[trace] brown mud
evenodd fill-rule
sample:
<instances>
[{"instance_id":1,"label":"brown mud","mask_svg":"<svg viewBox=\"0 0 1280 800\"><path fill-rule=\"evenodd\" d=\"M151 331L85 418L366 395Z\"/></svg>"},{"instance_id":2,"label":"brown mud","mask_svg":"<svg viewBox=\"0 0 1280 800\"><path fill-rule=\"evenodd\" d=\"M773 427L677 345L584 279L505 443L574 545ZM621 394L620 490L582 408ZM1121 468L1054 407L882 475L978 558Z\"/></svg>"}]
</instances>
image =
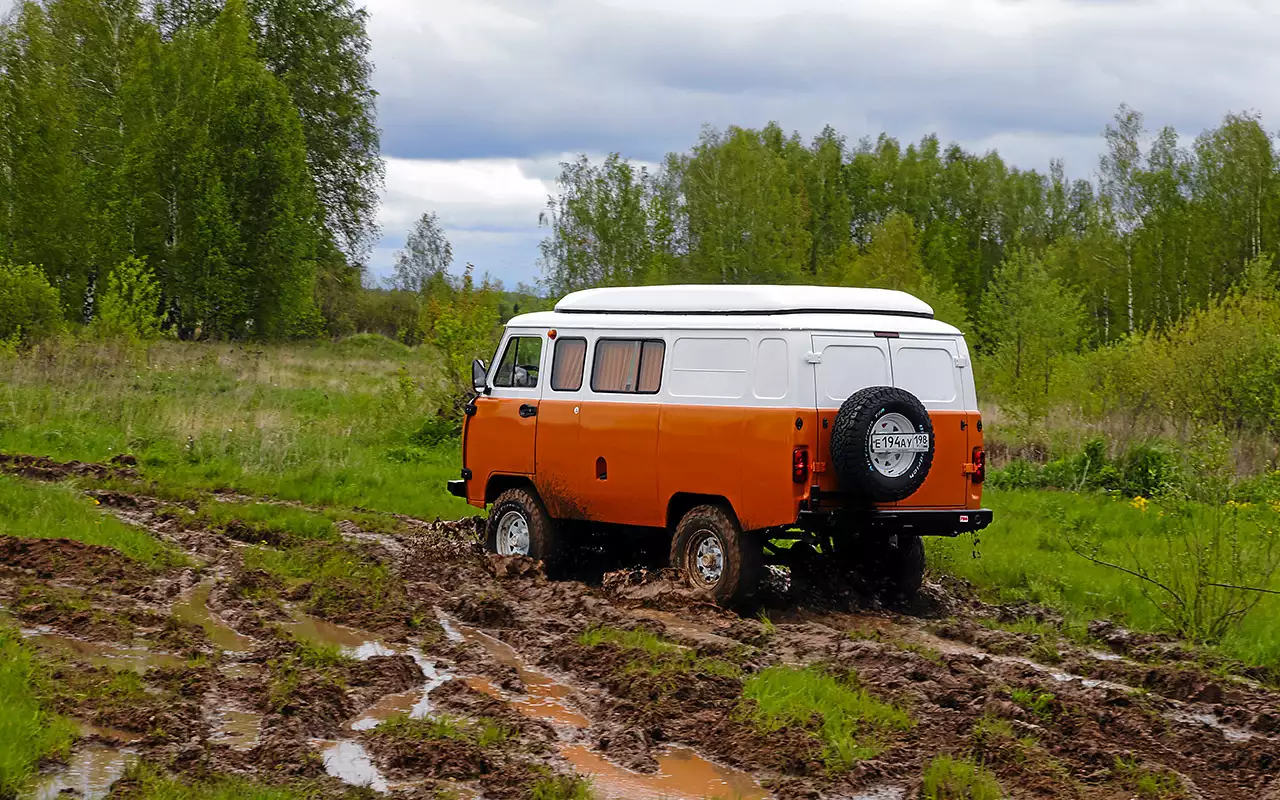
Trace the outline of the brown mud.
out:
<instances>
[{"instance_id":1,"label":"brown mud","mask_svg":"<svg viewBox=\"0 0 1280 800\"><path fill-rule=\"evenodd\" d=\"M231 772L275 783L308 777L337 798L352 784L403 797L431 797L438 791L497 798L526 797L547 772L589 774L599 797L919 798L923 768L938 754L978 757L997 775L1009 797L1120 800L1138 796L1133 771L1167 776L1186 798L1280 798L1280 692L1257 681L1208 670L1178 643L1098 622L1085 643L1002 629L1024 618L1054 623L1043 608L987 606L954 580L931 582L913 613L888 612L848 591L809 596L780 577L761 606L736 613L717 608L661 571L630 568L593 554L562 580L548 580L538 562L483 553L477 521L431 522L397 517L391 534L339 523L350 556L387 569L392 581L376 595L357 586L324 587L247 568L234 531L202 529L193 515L150 496L97 493L103 509L183 549L191 565L158 572L135 566L111 551L66 541L0 537L0 607L32 639L53 675L55 709L110 732L87 732L65 765L47 765L36 796L52 796L66 787L100 798L133 760L192 777ZM765 731L754 724L741 692L752 675L771 666L811 666L842 676L912 715L912 727L883 737L881 753L839 770L826 765L818 719ZM48 480L127 471L131 465L76 465L4 456L0 468ZM591 643L583 631L603 627L661 635L670 665L615 643Z\"/></svg>"}]
</instances>

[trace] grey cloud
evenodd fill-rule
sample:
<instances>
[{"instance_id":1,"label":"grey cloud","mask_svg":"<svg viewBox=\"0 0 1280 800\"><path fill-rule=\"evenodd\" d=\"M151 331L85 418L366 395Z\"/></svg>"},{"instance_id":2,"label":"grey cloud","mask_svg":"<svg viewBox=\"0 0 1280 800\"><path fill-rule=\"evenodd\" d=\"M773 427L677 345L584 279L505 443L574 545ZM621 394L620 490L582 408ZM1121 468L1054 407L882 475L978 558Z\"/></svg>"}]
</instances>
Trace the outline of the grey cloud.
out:
<instances>
[{"instance_id":1,"label":"grey cloud","mask_svg":"<svg viewBox=\"0 0 1280 800\"><path fill-rule=\"evenodd\" d=\"M1153 3L1038 5L1002 28L989 29L965 10L996 7L992 2L956 3L954 12L922 17L904 3L897 18L848 13L793 13L773 18L702 17L623 9L585 0L488 6L512 17L512 24L476 32L484 46L458 53L448 35L426 28L398 29L372 6L387 152L406 157L454 158L484 156L535 158L568 150L615 151L650 160L693 143L703 123L757 125L772 119L810 136L828 122L852 138L884 131L908 140L931 131L970 144L1009 134L1025 135L1029 144L1097 135L1122 100L1146 112L1154 125L1171 124L1192 135L1232 110L1275 107L1276 93L1266 79L1277 63L1264 37L1277 20L1274 12L1233 4ZM1055 152L1042 151L1030 166L1042 167Z\"/></svg>"}]
</instances>

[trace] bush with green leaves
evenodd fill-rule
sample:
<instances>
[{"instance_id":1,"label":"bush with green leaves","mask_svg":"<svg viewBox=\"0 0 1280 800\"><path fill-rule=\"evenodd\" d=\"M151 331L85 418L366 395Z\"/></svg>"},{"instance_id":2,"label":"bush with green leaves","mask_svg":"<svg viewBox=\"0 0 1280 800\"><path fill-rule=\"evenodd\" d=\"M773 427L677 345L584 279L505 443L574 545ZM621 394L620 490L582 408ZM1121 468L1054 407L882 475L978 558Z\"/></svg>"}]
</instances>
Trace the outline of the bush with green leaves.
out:
<instances>
[{"instance_id":1,"label":"bush with green leaves","mask_svg":"<svg viewBox=\"0 0 1280 800\"><path fill-rule=\"evenodd\" d=\"M50 283L42 270L32 265L12 265L0 259L0 340L28 345L60 332L63 327L63 312L59 293Z\"/></svg>"},{"instance_id":2,"label":"bush with green leaves","mask_svg":"<svg viewBox=\"0 0 1280 800\"><path fill-rule=\"evenodd\" d=\"M91 327L96 334L104 338L117 338L135 341L151 340L159 337L162 324L160 309L160 286L144 259L129 257L109 273L97 301L97 312Z\"/></svg>"}]
</instances>

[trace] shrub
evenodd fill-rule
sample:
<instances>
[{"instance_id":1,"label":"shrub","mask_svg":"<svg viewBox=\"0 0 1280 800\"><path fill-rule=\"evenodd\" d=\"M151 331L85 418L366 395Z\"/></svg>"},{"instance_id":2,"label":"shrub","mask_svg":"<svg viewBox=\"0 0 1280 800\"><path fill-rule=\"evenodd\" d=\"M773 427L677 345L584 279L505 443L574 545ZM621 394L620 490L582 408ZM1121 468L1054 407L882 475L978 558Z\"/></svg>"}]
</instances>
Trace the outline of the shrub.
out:
<instances>
[{"instance_id":1,"label":"shrub","mask_svg":"<svg viewBox=\"0 0 1280 800\"><path fill-rule=\"evenodd\" d=\"M97 314L91 327L103 338L121 338L129 340L148 340L158 338L163 320L160 313L160 287L144 260L131 257L124 261L107 276L103 290L97 301Z\"/></svg>"},{"instance_id":2,"label":"shrub","mask_svg":"<svg viewBox=\"0 0 1280 800\"><path fill-rule=\"evenodd\" d=\"M1125 454L1120 467L1121 484L1118 488L1126 495L1135 497L1139 496L1150 497L1168 493L1182 483L1182 471L1176 455L1158 445L1150 444L1135 446Z\"/></svg>"},{"instance_id":3,"label":"shrub","mask_svg":"<svg viewBox=\"0 0 1280 800\"><path fill-rule=\"evenodd\" d=\"M0 340L18 341L27 345L53 335L62 330L63 322L63 312L58 291L49 283L43 271L32 265L12 265L0 260Z\"/></svg>"}]
</instances>

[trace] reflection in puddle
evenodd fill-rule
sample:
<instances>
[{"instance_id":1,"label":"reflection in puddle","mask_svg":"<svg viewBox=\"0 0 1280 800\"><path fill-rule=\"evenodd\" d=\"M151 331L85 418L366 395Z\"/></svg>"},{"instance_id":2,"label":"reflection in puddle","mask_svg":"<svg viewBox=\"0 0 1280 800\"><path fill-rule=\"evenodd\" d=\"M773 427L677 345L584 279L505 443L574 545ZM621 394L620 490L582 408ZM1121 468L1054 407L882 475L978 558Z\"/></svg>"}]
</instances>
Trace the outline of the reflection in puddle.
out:
<instances>
[{"instance_id":1,"label":"reflection in puddle","mask_svg":"<svg viewBox=\"0 0 1280 800\"><path fill-rule=\"evenodd\" d=\"M406 714L412 719L424 719L431 709L430 693L453 677L437 669L434 663L425 659L418 653L412 653L414 658L426 677L425 685L415 690L383 696L371 707L364 712L351 726L353 730L371 730L390 718L400 714Z\"/></svg>"},{"instance_id":2,"label":"reflection in puddle","mask_svg":"<svg viewBox=\"0 0 1280 800\"><path fill-rule=\"evenodd\" d=\"M38 780L31 796L35 800L54 800L65 792L86 800L99 800L107 796L112 786L137 759L136 753L131 750L99 742L89 742L76 747L72 753L68 765Z\"/></svg>"},{"instance_id":3,"label":"reflection in puddle","mask_svg":"<svg viewBox=\"0 0 1280 800\"><path fill-rule=\"evenodd\" d=\"M892 786L882 786L864 790L851 796L850 800L904 800L907 796L907 791L904 787Z\"/></svg>"},{"instance_id":4,"label":"reflection in puddle","mask_svg":"<svg viewBox=\"0 0 1280 800\"><path fill-rule=\"evenodd\" d=\"M492 683L480 677L467 678L467 683L471 688L499 699L506 700L525 716L578 728L588 728L589 719L568 707L566 702L571 690L567 685L558 682L546 675L526 668L514 649L507 644L470 627L454 623L456 630L463 639L479 644L493 656L498 663L515 669L527 692L527 698L508 698Z\"/></svg>"},{"instance_id":5,"label":"reflection in puddle","mask_svg":"<svg viewBox=\"0 0 1280 800\"><path fill-rule=\"evenodd\" d=\"M362 660L375 656L396 654L395 650L388 647L375 636L355 629L340 625L295 610L291 612L294 622L284 624L280 626L298 638L320 644L335 645L344 650L347 654Z\"/></svg>"},{"instance_id":6,"label":"reflection in puddle","mask_svg":"<svg viewBox=\"0 0 1280 800\"><path fill-rule=\"evenodd\" d=\"M721 796L740 798L747 800L766 797L765 792L749 774L717 765L704 759L688 748L673 747L658 756L658 771L654 774L635 773L615 765L581 745L565 745L560 751L579 773L590 776L596 789L610 800L645 800L656 797L693 799Z\"/></svg>"},{"instance_id":7,"label":"reflection in puddle","mask_svg":"<svg viewBox=\"0 0 1280 800\"><path fill-rule=\"evenodd\" d=\"M312 744L319 747L325 770L330 775L354 786L368 787L379 792L387 792L389 788L388 783L373 763L367 750L358 742L351 740L313 740Z\"/></svg>"},{"instance_id":8,"label":"reflection in puddle","mask_svg":"<svg viewBox=\"0 0 1280 800\"><path fill-rule=\"evenodd\" d=\"M252 649L254 642L251 638L240 635L215 615L208 604L214 581L208 580L198 585L175 603L172 610L172 615L182 621L197 625L204 629L214 645L222 650L232 652L244 652Z\"/></svg>"},{"instance_id":9,"label":"reflection in puddle","mask_svg":"<svg viewBox=\"0 0 1280 800\"><path fill-rule=\"evenodd\" d=\"M233 750L248 751L259 744L259 729L262 715L258 713L229 709L221 712L210 741L226 744Z\"/></svg>"},{"instance_id":10,"label":"reflection in puddle","mask_svg":"<svg viewBox=\"0 0 1280 800\"><path fill-rule=\"evenodd\" d=\"M79 661L115 670L132 670L142 674L150 667L174 667L184 665L184 659L174 654L152 651L142 648L130 648L96 642L91 642L42 630L38 632L23 630L24 634L42 646L52 650L71 654Z\"/></svg>"},{"instance_id":11,"label":"reflection in puddle","mask_svg":"<svg viewBox=\"0 0 1280 800\"><path fill-rule=\"evenodd\" d=\"M1210 727L1221 732L1228 741L1238 742L1247 741L1261 736L1261 734L1227 724L1211 713L1205 712L1191 712L1180 710L1168 711L1168 717L1175 721L1190 724L1198 724Z\"/></svg>"}]
</instances>

